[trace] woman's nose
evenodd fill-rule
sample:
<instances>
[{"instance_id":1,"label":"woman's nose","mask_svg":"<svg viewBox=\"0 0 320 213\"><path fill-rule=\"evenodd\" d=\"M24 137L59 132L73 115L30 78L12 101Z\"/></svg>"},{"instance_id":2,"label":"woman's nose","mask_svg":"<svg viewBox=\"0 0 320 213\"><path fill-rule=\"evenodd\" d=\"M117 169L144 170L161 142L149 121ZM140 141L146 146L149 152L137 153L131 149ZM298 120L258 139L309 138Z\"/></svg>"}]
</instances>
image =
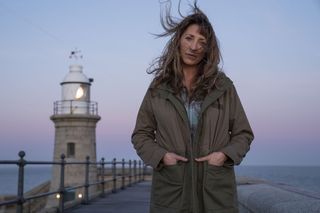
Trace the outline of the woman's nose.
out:
<instances>
[{"instance_id":1,"label":"woman's nose","mask_svg":"<svg viewBox=\"0 0 320 213\"><path fill-rule=\"evenodd\" d=\"M201 45L199 45L199 43L195 41L193 41L192 43L191 41L190 48L190 49L194 51L199 50Z\"/></svg>"}]
</instances>

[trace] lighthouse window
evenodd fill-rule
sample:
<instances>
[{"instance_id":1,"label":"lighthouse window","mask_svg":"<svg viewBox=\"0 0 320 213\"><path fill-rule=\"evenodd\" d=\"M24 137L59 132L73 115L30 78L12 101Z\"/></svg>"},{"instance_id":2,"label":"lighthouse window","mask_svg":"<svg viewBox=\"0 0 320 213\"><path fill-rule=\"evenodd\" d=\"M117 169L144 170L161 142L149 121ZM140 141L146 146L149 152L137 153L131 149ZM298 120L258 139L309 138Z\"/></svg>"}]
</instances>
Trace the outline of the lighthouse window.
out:
<instances>
[{"instance_id":1,"label":"lighthouse window","mask_svg":"<svg viewBox=\"0 0 320 213\"><path fill-rule=\"evenodd\" d=\"M70 158L76 157L75 156L75 143L67 143L67 157Z\"/></svg>"}]
</instances>

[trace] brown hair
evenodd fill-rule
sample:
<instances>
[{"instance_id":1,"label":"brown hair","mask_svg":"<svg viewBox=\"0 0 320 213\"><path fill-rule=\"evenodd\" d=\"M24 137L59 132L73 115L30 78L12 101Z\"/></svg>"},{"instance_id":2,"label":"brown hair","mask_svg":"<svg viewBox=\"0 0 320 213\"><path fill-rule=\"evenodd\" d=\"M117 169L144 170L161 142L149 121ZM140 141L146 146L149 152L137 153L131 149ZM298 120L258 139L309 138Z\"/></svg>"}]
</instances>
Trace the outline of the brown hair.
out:
<instances>
[{"instance_id":1,"label":"brown hair","mask_svg":"<svg viewBox=\"0 0 320 213\"><path fill-rule=\"evenodd\" d=\"M198 65L198 74L192 85L192 91L190 95L193 99L201 99L212 89L214 85L219 72L218 64L220 63L221 56L217 38L210 22L206 15L197 7L196 2L192 7L192 14L185 17L179 12L182 20L178 21L170 15L170 9L167 8L165 16L161 16L161 24L165 31L165 32L156 36L163 37L172 35L170 39L167 43L160 57L156 58L147 70L149 74L154 73L155 77L153 83L156 87L162 83L166 83L170 85L176 94L180 93L183 87L182 81L183 77L180 53L179 49L180 47L180 39L182 35L189 26L196 23L200 28L200 32L207 40L204 58Z\"/></svg>"}]
</instances>

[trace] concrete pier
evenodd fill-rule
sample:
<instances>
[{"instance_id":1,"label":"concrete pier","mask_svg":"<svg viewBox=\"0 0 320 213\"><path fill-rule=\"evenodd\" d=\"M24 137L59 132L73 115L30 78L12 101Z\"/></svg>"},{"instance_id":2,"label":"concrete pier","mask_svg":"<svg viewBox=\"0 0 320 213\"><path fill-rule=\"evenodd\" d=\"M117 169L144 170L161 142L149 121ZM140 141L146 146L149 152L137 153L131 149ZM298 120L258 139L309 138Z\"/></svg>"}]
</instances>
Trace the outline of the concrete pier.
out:
<instances>
[{"instance_id":1,"label":"concrete pier","mask_svg":"<svg viewBox=\"0 0 320 213\"><path fill-rule=\"evenodd\" d=\"M241 213L309 213L320 213L320 193L312 192L288 185L280 184L273 183L266 181L243 177L239 177L237 180L238 197L239 205L239 209Z\"/></svg>"},{"instance_id":2,"label":"concrete pier","mask_svg":"<svg viewBox=\"0 0 320 213\"><path fill-rule=\"evenodd\" d=\"M257 179L242 177L237 177L237 183L239 206L240 213L320 213L320 193L312 192L286 185L273 183ZM104 198L100 198L93 201L88 205L81 205L73 209L67 211L67 212L76 213L102 212L107 213L149 213L149 207L150 191L151 181L145 181L137 184L124 190L122 190L115 194L109 194Z\"/></svg>"},{"instance_id":3,"label":"concrete pier","mask_svg":"<svg viewBox=\"0 0 320 213\"><path fill-rule=\"evenodd\" d=\"M146 182L141 182L134 185L132 187L128 187L124 190L119 190L117 193L108 195L104 198L99 198L95 200L91 201L90 205L81 205L66 212L75 213L93 213L91 212L98 213L148 213L149 211L150 189L151 185L151 181L144 181Z\"/></svg>"}]
</instances>

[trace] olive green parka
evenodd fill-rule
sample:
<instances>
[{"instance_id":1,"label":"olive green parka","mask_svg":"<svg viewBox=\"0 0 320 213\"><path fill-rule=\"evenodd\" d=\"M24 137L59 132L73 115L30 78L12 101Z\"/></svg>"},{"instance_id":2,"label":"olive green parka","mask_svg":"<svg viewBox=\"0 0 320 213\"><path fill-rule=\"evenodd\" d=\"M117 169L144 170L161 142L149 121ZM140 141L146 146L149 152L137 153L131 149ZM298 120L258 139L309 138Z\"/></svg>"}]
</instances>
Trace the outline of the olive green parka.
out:
<instances>
[{"instance_id":1,"label":"olive green parka","mask_svg":"<svg viewBox=\"0 0 320 213\"><path fill-rule=\"evenodd\" d=\"M182 213L186 212L199 213L229 213L238 212L238 207L235 175L233 166L239 164L248 151L254 136L232 81L221 72L212 91L205 98L201 106L197 131L195 135L191 135L187 113L183 103L179 96L174 95L173 90L166 84L162 84L155 88L152 83L147 91L139 110L135 128L132 135L132 142L138 154L146 164L154 168L151 191L150 213ZM210 165L206 162L195 162L195 158L202 157L217 151L223 152L229 159L221 166ZM189 162L180 162L172 166L164 166L161 161L166 152L172 152L187 158Z\"/></svg>"}]
</instances>

